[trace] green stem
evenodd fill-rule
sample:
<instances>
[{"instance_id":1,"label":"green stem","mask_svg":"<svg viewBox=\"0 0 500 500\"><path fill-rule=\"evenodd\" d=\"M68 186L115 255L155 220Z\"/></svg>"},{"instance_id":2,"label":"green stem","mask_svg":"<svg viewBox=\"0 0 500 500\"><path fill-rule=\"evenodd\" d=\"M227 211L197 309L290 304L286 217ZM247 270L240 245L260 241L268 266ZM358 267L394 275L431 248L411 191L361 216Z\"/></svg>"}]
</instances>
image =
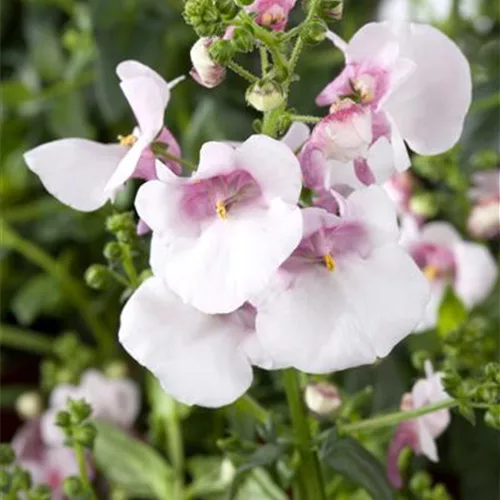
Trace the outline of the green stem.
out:
<instances>
[{"instance_id":1,"label":"green stem","mask_svg":"<svg viewBox=\"0 0 500 500\"><path fill-rule=\"evenodd\" d=\"M393 426L398 424L403 421L410 420L426 414L453 407L458 406L459 402L454 399L447 399L413 410L403 411L372 418L349 424L339 425L338 426L339 433L346 434L362 430L368 430L377 429L382 427Z\"/></svg>"},{"instance_id":2,"label":"green stem","mask_svg":"<svg viewBox=\"0 0 500 500\"><path fill-rule=\"evenodd\" d=\"M132 255L130 247L128 244L121 244L122 256L122 264L129 281L130 286L135 289L140 285L140 279L138 275L134 264Z\"/></svg>"},{"instance_id":3,"label":"green stem","mask_svg":"<svg viewBox=\"0 0 500 500\"><path fill-rule=\"evenodd\" d=\"M173 499L182 499L184 495L184 449L181 422L179 416L177 403L173 402L173 409L172 413L166 421L166 430L168 445L168 449L167 450L170 461L175 473L175 481L173 487Z\"/></svg>"},{"instance_id":4,"label":"green stem","mask_svg":"<svg viewBox=\"0 0 500 500\"><path fill-rule=\"evenodd\" d=\"M92 487L91 481L90 481L87 469L87 464L85 458L84 449L80 444L76 443L73 446L74 451L78 464L79 468L79 472L82 483L85 489L90 495L93 500L97 500L97 497Z\"/></svg>"},{"instance_id":5,"label":"green stem","mask_svg":"<svg viewBox=\"0 0 500 500\"><path fill-rule=\"evenodd\" d=\"M234 404L233 402L233 407L237 410L243 413L251 415L258 421L264 425L270 418L269 412L250 396L247 394L238 399Z\"/></svg>"},{"instance_id":6,"label":"green stem","mask_svg":"<svg viewBox=\"0 0 500 500\"><path fill-rule=\"evenodd\" d=\"M51 338L39 333L30 330L18 328L3 324L0 324L0 345L8 347L32 352L38 354L51 354L53 347L53 342Z\"/></svg>"},{"instance_id":7,"label":"green stem","mask_svg":"<svg viewBox=\"0 0 500 500\"><path fill-rule=\"evenodd\" d=\"M81 287L80 283L67 273L66 269L58 263L55 259L31 242L23 238L11 228L3 221L0 221L0 226L1 238L0 246L16 251L28 260L41 268L51 276L58 280L61 286L67 294L68 298L78 310L80 314L92 333L96 341L104 351L109 352L112 348L112 340L109 336L106 328L95 315L85 290Z\"/></svg>"},{"instance_id":8,"label":"green stem","mask_svg":"<svg viewBox=\"0 0 500 500\"><path fill-rule=\"evenodd\" d=\"M248 81L252 83L258 82L259 78L254 75L247 70L245 68L233 61L231 61L227 63L227 67L240 76Z\"/></svg>"},{"instance_id":9,"label":"green stem","mask_svg":"<svg viewBox=\"0 0 500 500\"><path fill-rule=\"evenodd\" d=\"M314 124L315 124L321 121L322 119L323 118L319 117L308 115L292 115L294 114L290 115L289 116L292 121Z\"/></svg>"},{"instance_id":10,"label":"green stem","mask_svg":"<svg viewBox=\"0 0 500 500\"><path fill-rule=\"evenodd\" d=\"M176 162L188 168L192 171L196 170L197 169L197 165L190 161L189 160L178 157L167 152L162 150L162 151L158 153L161 156L169 160L171 160Z\"/></svg>"},{"instance_id":11,"label":"green stem","mask_svg":"<svg viewBox=\"0 0 500 500\"><path fill-rule=\"evenodd\" d=\"M269 61L268 60L268 54L267 50L262 44L259 48L260 55L261 61L261 73L262 77L265 77L267 73Z\"/></svg>"},{"instance_id":12,"label":"green stem","mask_svg":"<svg viewBox=\"0 0 500 500\"><path fill-rule=\"evenodd\" d=\"M283 370L283 381L290 411L294 434L299 447L299 451L301 460L298 473L299 475L299 486L302 500L325 500L323 482L317 454L313 449L311 445L311 434L308 420L307 411L304 404L297 374L293 369Z\"/></svg>"}]
</instances>

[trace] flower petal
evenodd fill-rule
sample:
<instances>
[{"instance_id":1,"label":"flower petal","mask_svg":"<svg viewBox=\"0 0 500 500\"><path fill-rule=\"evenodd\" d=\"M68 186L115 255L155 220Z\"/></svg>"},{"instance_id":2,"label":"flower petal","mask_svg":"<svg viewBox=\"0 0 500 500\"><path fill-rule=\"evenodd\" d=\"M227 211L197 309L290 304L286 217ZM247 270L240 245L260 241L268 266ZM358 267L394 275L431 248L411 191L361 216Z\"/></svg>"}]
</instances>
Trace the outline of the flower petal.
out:
<instances>
[{"instance_id":1,"label":"flower petal","mask_svg":"<svg viewBox=\"0 0 500 500\"><path fill-rule=\"evenodd\" d=\"M83 139L71 138L50 142L37 147L25 153L24 158L29 168L40 177L42 183L49 193L63 203L77 210L86 212L96 210L105 204L111 196L105 190L106 185L126 153L127 149L117 144L103 144Z\"/></svg>"},{"instance_id":2,"label":"flower petal","mask_svg":"<svg viewBox=\"0 0 500 500\"><path fill-rule=\"evenodd\" d=\"M281 138L281 142L288 146L294 153L298 151L308 139L310 135L310 130L308 126L304 123L298 122L293 122L288 130L285 135Z\"/></svg>"},{"instance_id":3,"label":"flower petal","mask_svg":"<svg viewBox=\"0 0 500 500\"><path fill-rule=\"evenodd\" d=\"M153 372L167 392L183 403L212 407L216 407L231 403L247 390L252 380L252 370L249 362L239 345L248 332L244 327L235 322L228 321L228 317L206 315L185 304L157 278L150 278L139 287L129 300L122 311L119 340L132 357Z\"/></svg>"},{"instance_id":4,"label":"flower petal","mask_svg":"<svg viewBox=\"0 0 500 500\"><path fill-rule=\"evenodd\" d=\"M264 196L269 200L275 197L279 197L285 202L294 204L298 202L302 186L300 165L295 155L287 146L279 141L263 135L253 135L236 149L236 163L238 167L243 169L252 175L261 188Z\"/></svg>"},{"instance_id":5,"label":"flower petal","mask_svg":"<svg viewBox=\"0 0 500 500\"><path fill-rule=\"evenodd\" d=\"M478 304L487 298L496 281L498 275L498 271L494 259L486 247L479 244L468 242L458 242L453 247L453 252L455 257L456 271L456 275L454 285L455 292L464 302L467 307L472 307Z\"/></svg>"},{"instance_id":6,"label":"flower petal","mask_svg":"<svg viewBox=\"0 0 500 500\"><path fill-rule=\"evenodd\" d=\"M225 175L234 171L235 157L235 150L233 146L225 142L210 141L201 146L199 164L197 171L193 173L193 178L204 179L219 175ZM233 144L237 145L240 143L235 143Z\"/></svg>"},{"instance_id":7,"label":"flower petal","mask_svg":"<svg viewBox=\"0 0 500 500\"><path fill-rule=\"evenodd\" d=\"M463 241L458 231L449 223L447 222L436 221L423 225L420 236L421 241L438 245L449 247L454 244Z\"/></svg>"},{"instance_id":8,"label":"flower petal","mask_svg":"<svg viewBox=\"0 0 500 500\"><path fill-rule=\"evenodd\" d=\"M472 88L469 64L455 43L437 29L429 25L411 24L402 35L397 34L400 45L400 55L415 62L415 69L405 82L393 93L384 106L393 118L401 134L415 152L425 155L439 154L451 148L458 140L461 134L465 116L470 105Z\"/></svg>"},{"instance_id":9,"label":"flower petal","mask_svg":"<svg viewBox=\"0 0 500 500\"><path fill-rule=\"evenodd\" d=\"M288 205L277 199L271 202L269 208L252 208L240 213L230 213L227 219L223 220L218 219L205 229L198 239L177 239L170 244L165 276L168 284L186 302L200 310L210 314L231 312L238 308L253 295L259 293L267 284L272 275L296 247L302 237L302 217L298 207Z\"/></svg>"}]
</instances>

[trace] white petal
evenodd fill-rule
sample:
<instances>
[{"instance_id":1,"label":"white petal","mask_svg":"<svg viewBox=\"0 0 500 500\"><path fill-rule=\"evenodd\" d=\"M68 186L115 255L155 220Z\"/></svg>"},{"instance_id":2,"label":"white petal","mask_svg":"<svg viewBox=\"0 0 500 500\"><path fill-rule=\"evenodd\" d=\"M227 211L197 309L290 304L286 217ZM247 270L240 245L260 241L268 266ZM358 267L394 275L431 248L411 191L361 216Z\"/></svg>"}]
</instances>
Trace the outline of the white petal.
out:
<instances>
[{"instance_id":1,"label":"white petal","mask_svg":"<svg viewBox=\"0 0 500 500\"><path fill-rule=\"evenodd\" d=\"M437 446L434 439L431 434L427 428L423 423L421 419L417 419L417 428L419 443L420 453L427 457L430 461L437 462L438 458Z\"/></svg>"},{"instance_id":2,"label":"white petal","mask_svg":"<svg viewBox=\"0 0 500 500\"><path fill-rule=\"evenodd\" d=\"M420 235L421 241L437 245L448 246L448 247L463 240L457 230L449 223L437 221L426 224L422 227Z\"/></svg>"},{"instance_id":3,"label":"white petal","mask_svg":"<svg viewBox=\"0 0 500 500\"><path fill-rule=\"evenodd\" d=\"M70 138L50 142L37 147L27 152L24 156L25 161L30 169L39 176L42 183L49 193L63 203L77 210L86 212L96 210L105 204L109 198L109 194L105 192L105 187L127 150L117 144L103 144L83 139Z\"/></svg>"},{"instance_id":4,"label":"white petal","mask_svg":"<svg viewBox=\"0 0 500 500\"><path fill-rule=\"evenodd\" d=\"M384 137L380 137L373 145L371 145L367 153L367 162L375 178L377 184L382 184L388 180L395 172L394 165L393 148L388 140Z\"/></svg>"},{"instance_id":5,"label":"white petal","mask_svg":"<svg viewBox=\"0 0 500 500\"><path fill-rule=\"evenodd\" d=\"M454 285L455 292L464 302L466 306L472 307L478 304L487 298L493 287L496 281L498 273L497 267L494 259L486 247L479 244L467 242L458 242L453 247L453 252L455 257L456 271L456 275Z\"/></svg>"},{"instance_id":6,"label":"white petal","mask_svg":"<svg viewBox=\"0 0 500 500\"><path fill-rule=\"evenodd\" d=\"M430 284L430 297L419 324L415 327L415 332L418 333L434 328L437 324L439 310L447 284L443 279L439 281L436 281Z\"/></svg>"},{"instance_id":7,"label":"white petal","mask_svg":"<svg viewBox=\"0 0 500 500\"><path fill-rule=\"evenodd\" d=\"M310 131L309 127L305 124L300 122L293 122L292 124L286 133L281 139L281 142L288 146L294 153L298 151L308 139L310 135Z\"/></svg>"},{"instance_id":8,"label":"white petal","mask_svg":"<svg viewBox=\"0 0 500 500\"><path fill-rule=\"evenodd\" d=\"M325 188L335 188L335 186L347 186L353 189L363 189L367 186L360 181L356 175L353 162L346 162L346 163L335 160L328 160L326 164L327 168L325 178Z\"/></svg>"},{"instance_id":9,"label":"white petal","mask_svg":"<svg viewBox=\"0 0 500 500\"><path fill-rule=\"evenodd\" d=\"M394 121L390 115L386 115L388 119L391 126L391 144L393 151L393 158L394 166L399 173L407 169L411 166L411 162L406 145Z\"/></svg>"},{"instance_id":10,"label":"white petal","mask_svg":"<svg viewBox=\"0 0 500 500\"><path fill-rule=\"evenodd\" d=\"M236 165L251 174L261 188L267 200L277 197L288 203L294 204L298 202L302 186L300 165L298 160L291 150L284 144L279 141L263 135L253 135L236 149Z\"/></svg>"},{"instance_id":11,"label":"white petal","mask_svg":"<svg viewBox=\"0 0 500 500\"><path fill-rule=\"evenodd\" d=\"M321 267L311 269L296 276L288 283L285 279L282 293L271 293L258 307L256 326L257 333L265 349L269 351L272 357L283 363L288 363L306 372L323 373L340 370L373 362L378 357L387 355L394 346L410 332L422 314L427 298L427 283L411 259L397 245L388 245L378 249L366 260L354 257L338 262L335 271L330 273Z\"/></svg>"},{"instance_id":12,"label":"white petal","mask_svg":"<svg viewBox=\"0 0 500 500\"><path fill-rule=\"evenodd\" d=\"M163 276L166 264L168 257L168 245L164 238L161 237L159 233L153 231L151 239L149 263L151 267L152 271L155 276L159 277Z\"/></svg>"},{"instance_id":13,"label":"white petal","mask_svg":"<svg viewBox=\"0 0 500 500\"><path fill-rule=\"evenodd\" d=\"M465 116L470 105L472 88L469 64L457 45L440 31L429 25L410 24L407 35L399 38L401 56L412 60L415 64L415 70L386 103L385 107L394 120L402 136L408 143L411 149L420 154L429 155L442 153L452 147L460 137Z\"/></svg>"},{"instance_id":14,"label":"white petal","mask_svg":"<svg viewBox=\"0 0 500 500\"><path fill-rule=\"evenodd\" d=\"M375 55L390 48L392 54L398 49L394 45L394 36L388 23L368 23L355 33L349 42L345 50L347 62L360 62L364 60L373 60ZM393 55L391 59L395 59Z\"/></svg>"},{"instance_id":15,"label":"white petal","mask_svg":"<svg viewBox=\"0 0 500 500\"><path fill-rule=\"evenodd\" d=\"M326 37L339 49L343 52L347 52L346 51L348 44L338 35L334 32L330 31L327 31Z\"/></svg>"},{"instance_id":16,"label":"white petal","mask_svg":"<svg viewBox=\"0 0 500 500\"><path fill-rule=\"evenodd\" d=\"M186 302L207 313L227 313L235 310L255 294L259 293L267 284L272 275L296 247L302 237L302 217L298 207L285 204L276 198L268 208L253 208L241 213L229 213L226 220L218 219L203 231L198 239L177 239L170 244L165 276L168 284Z\"/></svg>"},{"instance_id":17,"label":"white petal","mask_svg":"<svg viewBox=\"0 0 500 500\"><path fill-rule=\"evenodd\" d=\"M248 332L236 322L228 321L228 317L206 315L185 304L172 292L166 288L160 279L150 278L139 287L129 300L122 311L119 340L132 357L153 372L167 392L183 403L214 407L231 403L245 392L251 384L252 376L251 367L245 355L238 346Z\"/></svg>"},{"instance_id":18,"label":"white petal","mask_svg":"<svg viewBox=\"0 0 500 500\"><path fill-rule=\"evenodd\" d=\"M235 170L235 150L233 146L226 142L221 142L211 141L202 145L200 152L199 165L197 171L193 173L193 178L204 179L219 175L226 175Z\"/></svg>"}]
</instances>

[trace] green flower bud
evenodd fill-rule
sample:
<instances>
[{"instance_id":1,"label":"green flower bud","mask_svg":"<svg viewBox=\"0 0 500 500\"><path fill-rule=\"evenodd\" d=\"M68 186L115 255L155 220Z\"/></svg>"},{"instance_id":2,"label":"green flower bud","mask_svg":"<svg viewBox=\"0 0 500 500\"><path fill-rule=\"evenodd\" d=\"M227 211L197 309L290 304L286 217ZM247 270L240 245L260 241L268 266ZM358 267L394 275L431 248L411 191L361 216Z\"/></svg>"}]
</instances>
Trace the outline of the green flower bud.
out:
<instances>
[{"instance_id":1,"label":"green flower bud","mask_svg":"<svg viewBox=\"0 0 500 500\"><path fill-rule=\"evenodd\" d=\"M328 29L327 25L321 18L315 18L305 25L301 35L300 35L304 42L308 44L313 45L317 44L325 40Z\"/></svg>"},{"instance_id":2,"label":"green flower bud","mask_svg":"<svg viewBox=\"0 0 500 500\"><path fill-rule=\"evenodd\" d=\"M216 9L217 8L221 15L227 18L233 18L238 12L237 6L233 0L215 0Z\"/></svg>"},{"instance_id":3,"label":"green flower bud","mask_svg":"<svg viewBox=\"0 0 500 500\"><path fill-rule=\"evenodd\" d=\"M124 213L114 214L106 218L106 229L110 232L115 234L120 231L131 231L135 232L135 222L133 214L130 212L126 212Z\"/></svg>"},{"instance_id":4,"label":"green flower bud","mask_svg":"<svg viewBox=\"0 0 500 500\"><path fill-rule=\"evenodd\" d=\"M17 399L15 403L15 408L20 417L24 419L28 419L36 417L41 414L42 407L42 403L41 398L39 393L35 391L27 391L29 392L22 393Z\"/></svg>"},{"instance_id":5,"label":"green flower bud","mask_svg":"<svg viewBox=\"0 0 500 500\"><path fill-rule=\"evenodd\" d=\"M13 470L11 481L12 479L12 489L16 491L25 491L31 488L32 480L30 474L25 470L20 467L15 467L14 472Z\"/></svg>"},{"instance_id":6,"label":"green flower bud","mask_svg":"<svg viewBox=\"0 0 500 500\"><path fill-rule=\"evenodd\" d=\"M249 52L253 49L255 41L253 33L249 30L241 26L239 26L234 29L232 43L235 49L240 52Z\"/></svg>"},{"instance_id":7,"label":"green flower bud","mask_svg":"<svg viewBox=\"0 0 500 500\"><path fill-rule=\"evenodd\" d=\"M72 423L77 424L81 423L91 416L92 412L92 406L83 399L77 400L69 400L68 404L68 408Z\"/></svg>"},{"instance_id":8,"label":"green flower bud","mask_svg":"<svg viewBox=\"0 0 500 500\"><path fill-rule=\"evenodd\" d=\"M500 430L500 405L496 405L491 408L485 413L484 420L487 425L495 429L496 429Z\"/></svg>"},{"instance_id":9,"label":"green flower bud","mask_svg":"<svg viewBox=\"0 0 500 500\"><path fill-rule=\"evenodd\" d=\"M201 37L208 36L212 36L223 33L224 29L224 25L222 22L221 13L213 0L187 0L184 7L184 11L183 15L186 22L191 25L197 34ZM222 10L227 14L228 10L228 6L224 3Z\"/></svg>"},{"instance_id":10,"label":"green flower bud","mask_svg":"<svg viewBox=\"0 0 500 500\"><path fill-rule=\"evenodd\" d=\"M109 261L112 262L116 262L120 260L122 256L122 252L120 244L116 242L110 242L105 245L103 252L104 257Z\"/></svg>"},{"instance_id":11,"label":"green flower bud","mask_svg":"<svg viewBox=\"0 0 500 500\"><path fill-rule=\"evenodd\" d=\"M76 476L69 476L64 479L63 484L63 490L66 496L70 497L70 498L84 494L84 490L82 482L80 478Z\"/></svg>"},{"instance_id":12,"label":"green flower bud","mask_svg":"<svg viewBox=\"0 0 500 500\"><path fill-rule=\"evenodd\" d=\"M107 287L111 282L111 277L109 271L106 266L99 264L94 264L88 268L85 274L85 281L89 287L97 290L101 290Z\"/></svg>"},{"instance_id":13,"label":"green flower bud","mask_svg":"<svg viewBox=\"0 0 500 500\"><path fill-rule=\"evenodd\" d=\"M28 500L51 500L51 488L46 485L38 485L30 491L28 492L27 496Z\"/></svg>"},{"instance_id":14,"label":"green flower bud","mask_svg":"<svg viewBox=\"0 0 500 500\"><path fill-rule=\"evenodd\" d=\"M224 65L231 61L234 56L235 52L235 48L231 40L215 40L210 46L208 50L211 58L217 63Z\"/></svg>"},{"instance_id":15,"label":"green flower bud","mask_svg":"<svg viewBox=\"0 0 500 500\"><path fill-rule=\"evenodd\" d=\"M9 465L13 463L15 459L15 454L12 448L9 444L3 443L1 444L0 445L0 466L4 466Z\"/></svg>"},{"instance_id":16,"label":"green flower bud","mask_svg":"<svg viewBox=\"0 0 500 500\"><path fill-rule=\"evenodd\" d=\"M246 93L246 100L250 105L259 111L264 112L272 110L281 105L284 101L283 91L280 85L273 81L267 81L263 82L257 82L249 87Z\"/></svg>"},{"instance_id":17,"label":"green flower bud","mask_svg":"<svg viewBox=\"0 0 500 500\"><path fill-rule=\"evenodd\" d=\"M75 442L87 448L92 448L93 446L97 431L94 425L89 422L83 424L74 428L72 436Z\"/></svg>"},{"instance_id":18,"label":"green flower bud","mask_svg":"<svg viewBox=\"0 0 500 500\"><path fill-rule=\"evenodd\" d=\"M235 4L238 6L243 7L251 5L256 0L235 0Z\"/></svg>"},{"instance_id":19,"label":"green flower bud","mask_svg":"<svg viewBox=\"0 0 500 500\"><path fill-rule=\"evenodd\" d=\"M56 414L55 421L54 420L55 425L64 429L69 428L71 424L71 418L70 414L66 411L62 410Z\"/></svg>"},{"instance_id":20,"label":"green flower bud","mask_svg":"<svg viewBox=\"0 0 500 500\"><path fill-rule=\"evenodd\" d=\"M437 201L435 197L432 193L422 192L416 194L411 197L410 202L410 210L416 215L427 217L431 217L435 216L438 210L438 205Z\"/></svg>"}]
</instances>

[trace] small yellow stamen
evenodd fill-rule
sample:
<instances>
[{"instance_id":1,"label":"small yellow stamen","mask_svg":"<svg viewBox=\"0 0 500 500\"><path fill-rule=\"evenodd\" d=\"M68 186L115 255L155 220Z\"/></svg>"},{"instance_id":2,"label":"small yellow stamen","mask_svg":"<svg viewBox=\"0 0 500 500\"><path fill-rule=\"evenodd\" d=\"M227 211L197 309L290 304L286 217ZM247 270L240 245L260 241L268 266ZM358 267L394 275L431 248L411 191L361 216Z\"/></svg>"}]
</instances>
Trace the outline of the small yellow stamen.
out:
<instances>
[{"instance_id":1,"label":"small yellow stamen","mask_svg":"<svg viewBox=\"0 0 500 500\"><path fill-rule=\"evenodd\" d=\"M118 138L119 141L121 146L126 146L130 147L134 145L137 140L137 139L136 135L130 134L125 136L119 135Z\"/></svg>"},{"instance_id":2,"label":"small yellow stamen","mask_svg":"<svg viewBox=\"0 0 500 500\"><path fill-rule=\"evenodd\" d=\"M279 23L283 20L285 16L283 14L279 13L265 12L262 17L261 20L262 25L267 26L271 26Z\"/></svg>"},{"instance_id":3,"label":"small yellow stamen","mask_svg":"<svg viewBox=\"0 0 500 500\"><path fill-rule=\"evenodd\" d=\"M326 254L323 256L323 260L324 262L326 267L330 272L335 270L336 264L333 258L330 254Z\"/></svg>"},{"instance_id":4,"label":"small yellow stamen","mask_svg":"<svg viewBox=\"0 0 500 500\"><path fill-rule=\"evenodd\" d=\"M423 272L425 276L429 281L433 281L437 278L439 273L439 269L436 267L432 265L428 265L424 268Z\"/></svg>"},{"instance_id":5,"label":"small yellow stamen","mask_svg":"<svg viewBox=\"0 0 500 500\"><path fill-rule=\"evenodd\" d=\"M216 212L220 219L224 220L228 218L227 210L225 205L224 202L219 200L216 204Z\"/></svg>"}]
</instances>

